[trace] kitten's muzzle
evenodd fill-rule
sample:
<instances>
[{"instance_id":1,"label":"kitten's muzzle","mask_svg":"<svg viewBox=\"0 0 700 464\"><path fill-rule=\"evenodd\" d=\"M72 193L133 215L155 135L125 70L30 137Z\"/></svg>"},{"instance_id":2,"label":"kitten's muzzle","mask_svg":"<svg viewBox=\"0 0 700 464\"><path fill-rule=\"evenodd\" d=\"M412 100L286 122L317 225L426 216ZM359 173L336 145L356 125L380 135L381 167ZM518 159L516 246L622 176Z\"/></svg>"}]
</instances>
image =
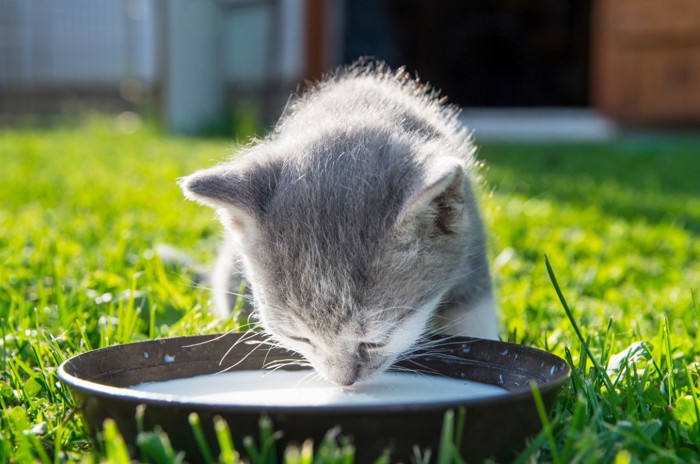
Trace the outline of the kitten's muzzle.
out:
<instances>
[{"instance_id":1,"label":"kitten's muzzle","mask_svg":"<svg viewBox=\"0 0 700 464\"><path fill-rule=\"evenodd\" d=\"M332 379L335 382L342 386L350 386L354 384L359 378L360 370L360 364L355 363L348 369L340 373L342 374L336 378Z\"/></svg>"}]
</instances>

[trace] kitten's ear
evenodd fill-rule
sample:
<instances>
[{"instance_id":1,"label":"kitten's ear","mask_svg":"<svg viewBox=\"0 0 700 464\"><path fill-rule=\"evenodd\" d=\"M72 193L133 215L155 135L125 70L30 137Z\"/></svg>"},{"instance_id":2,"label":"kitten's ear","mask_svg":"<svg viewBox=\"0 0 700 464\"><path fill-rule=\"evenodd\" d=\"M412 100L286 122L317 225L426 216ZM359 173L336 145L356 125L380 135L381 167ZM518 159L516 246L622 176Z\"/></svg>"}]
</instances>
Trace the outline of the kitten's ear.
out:
<instances>
[{"instance_id":1,"label":"kitten's ear","mask_svg":"<svg viewBox=\"0 0 700 464\"><path fill-rule=\"evenodd\" d=\"M404 205L397 219L397 224L402 225L411 222L416 223L430 220L431 232L434 232L447 235L457 233L463 219L464 207L464 195L465 169L461 160L450 157L443 157L427 166L422 177Z\"/></svg>"},{"instance_id":2,"label":"kitten's ear","mask_svg":"<svg viewBox=\"0 0 700 464\"><path fill-rule=\"evenodd\" d=\"M276 176L272 167L254 166L242 167L229 164L198 171L191 175L180 179L178 182L186 197L201 204L215 208L220 214L222 223L233 232L247 234L253 233L258 226L259 220L275 190Z\"/></svg>"}]
</instances>

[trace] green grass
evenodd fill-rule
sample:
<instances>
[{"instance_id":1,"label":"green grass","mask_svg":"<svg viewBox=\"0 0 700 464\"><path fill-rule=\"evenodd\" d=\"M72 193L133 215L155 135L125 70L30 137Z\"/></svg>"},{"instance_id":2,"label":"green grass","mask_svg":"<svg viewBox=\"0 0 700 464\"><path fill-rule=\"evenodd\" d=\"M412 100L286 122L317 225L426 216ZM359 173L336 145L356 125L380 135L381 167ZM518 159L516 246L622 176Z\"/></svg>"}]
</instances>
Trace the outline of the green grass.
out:
<instances>
[{"instance_id":1,"label":"green grass","mask_svg":"<svg viewBox=\"0 0 700 464\"><path fill-rule=\"evenodd\" d=\"M487 145L479 152L488 167L484 174L492 193L482 201L492 237L490 245L499 290L503 333L506 339L544 348L567 358L573 369L572 379L546 421L547 428L520 457L520 462L667 462L700 460L700 378L699 298L692 295L700 284L700 139L630 138L603 145ZM122 135L108 119L81 127L0 132L0 367L0 462L124 461L124 449L113 425L105 430L105 449L95 452L66 388L57 383L56 366L69 356L95 348L156 337L219 332L233 327L233 323L223 325L207 314L208 293L189 284L188 277L164 268L152 251L156 243L169 243L189 251L201 261L212 259L220 231L211 211L184 201L174 179L227 157L233 147L227 140L164 139L149 129ZM154 433L141 437L152 461L177 459L164 437ZM331 438L315 455L345 463L350 452ZM287 452L288 462L311 462L309 444ZM237 451L229 449L223 461L233 460ZM545 254L557 283L552 284ZM227 430L221 424L221 439L225 441Z\"/></svg>"}]
</instances>

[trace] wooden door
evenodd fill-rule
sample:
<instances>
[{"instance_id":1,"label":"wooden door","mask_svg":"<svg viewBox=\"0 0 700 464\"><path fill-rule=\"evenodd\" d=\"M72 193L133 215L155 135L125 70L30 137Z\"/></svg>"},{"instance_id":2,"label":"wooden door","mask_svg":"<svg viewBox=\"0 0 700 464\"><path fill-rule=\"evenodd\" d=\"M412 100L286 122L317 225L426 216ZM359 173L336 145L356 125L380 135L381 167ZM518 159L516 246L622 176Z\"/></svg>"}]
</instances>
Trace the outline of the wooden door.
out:
<instances>
[{"instance_id":1,"label":"wooden door","mask_svg":"<svg viewBox=\"0 0 700 464\"><path fill-rule=\"evenodd\" d=\"M596 0L594 4L592 27L592 95L594 104L604 113L624 122L700 124L700 0Z\"/></svg>"}]
</instances>

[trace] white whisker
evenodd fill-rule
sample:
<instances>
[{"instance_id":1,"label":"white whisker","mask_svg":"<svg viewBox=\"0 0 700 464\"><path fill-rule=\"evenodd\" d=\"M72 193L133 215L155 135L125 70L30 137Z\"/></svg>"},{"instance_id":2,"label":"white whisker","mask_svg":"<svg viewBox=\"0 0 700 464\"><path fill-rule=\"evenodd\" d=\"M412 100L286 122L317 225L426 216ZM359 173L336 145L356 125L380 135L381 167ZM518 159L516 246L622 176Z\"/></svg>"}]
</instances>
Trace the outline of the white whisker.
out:
<instances>
[{"instance_id":1,"label":"white whisker","mask_svg":"<svg viewBox=\"0 0 700 464\"><path fill-rule=\"evenodd\" d=\"M237 345L241 343L250 341L254 337L262 334L255 332L247 332L236 341L232 345L225 353L219 361L219 365L222 365L225 359ZM257 343L255 347L252 351L265 343L265 340L262 340ZM250 351L246 356L250 355Z\"/></svg>"},{"instance_id":2,"label":"white whisker","mask_svg":"<svg viewBox=\"0 0 700 464\"><path fill-rule=\"evenodd\" d=\"M219 374L233 369L243 362L256 350L262 345L258 344L253 348L244 356L237 362L233 365L219 371L215 374ZM220 366L222 361L223 363L223 357L222 360L219 364Z\"/></svg>"}]
</instances>

